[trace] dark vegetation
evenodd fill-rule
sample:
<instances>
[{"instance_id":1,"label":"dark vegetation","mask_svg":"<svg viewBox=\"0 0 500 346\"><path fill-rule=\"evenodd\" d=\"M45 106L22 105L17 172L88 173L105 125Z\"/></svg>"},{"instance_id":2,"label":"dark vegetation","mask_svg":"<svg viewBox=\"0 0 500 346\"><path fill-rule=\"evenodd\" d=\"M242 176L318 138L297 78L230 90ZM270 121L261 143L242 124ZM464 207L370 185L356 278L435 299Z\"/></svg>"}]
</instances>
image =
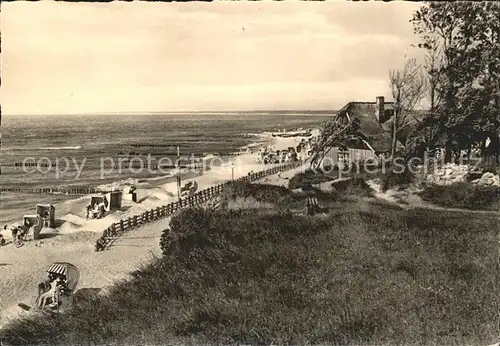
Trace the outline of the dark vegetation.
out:
<instances>
[{"instance_id":1,"label":"dark vegetation","mask_svg":"<svg viewBox=\"0 0 500 346\"><path fill-rule=\"evenodd\" d=\"M233 188L228 191L228 194L232 194L236 196L246 198L251 197L260 202L267 203L280 204L285 200L289 200L294 198L293 192L286 188L281 186L270 185L262 184L255 184L238 182L233 185Z\"/></svg>"},{"instance_id":2,"label":"dark vegetation","mask_svg":"<svg viewBox=\"0 0 500 346\"><path fill-rule=\"evenodd\" d=\"M485 173L491 173L496 174L494 175L500 174L500 165L495 162L492 158L488 158L490 159L485 159L481 160L478 164L473 164L472 166L473 168L470 173L469 171L465 177L467 181L469 181L480 179L483 175Z\"/></svg>"},{"instance_id":3,"label":"dark vegetation","mask_svg":"<svg viewBox=\"0 0 500 346\"><path fill-rule=\"evenodd\" d=\"M471 209L476 210L500 210L500 191L498 187L492 186L473 185L469 183L454 183L456 184L442 186L438 185L432 185L425 188L425 190L420 193L420 197L426 201L443 207Z\"/></svg>"},{"instance_id":4,"label":"dark vegetation","mask_svg":"<svg viewBox=\"0 0 500 346\"><path fill-rule=\"evenodd\" d=\"M304 193L295 193L288 189L282 186L269 185L263 184L237 183L226 192L225 196L228 200L232 199L241 198L253 199L258 202L272 204L274 209L281 211L304 209L306 197L314 195L318 200L318 201L326 205L340 201L338 194L333 192L326 192L312 186L306 187Z\"/></svg>"},{"instance_id":5,"label":"dark vegetation","mask_svg":"<svg viewBox=\"0 0 500 346\"><path fill-rule=\"evenodd\" d=\"M401 189L407 188L408 186L416 180L415 173L411 173L415 171L414 169L413 171L406 166L402 167L396 167L390 166L384 171L386 172L381 173L380 178L381 190L384 191L397 187Z\"/></svg>"},{"instance_id":6,"label":"dark vegetation","mask_svg":"<svg viewBox=\"0 0 500 346\"><path fill-rule=\"evenodd\" d=\"M337 180L345 178L352 178L354 181L354 185L358 185L359 181L377 177L379 176L379 168L368 163L360 162L349 162L350 166L346 166L341 169L337 166L333 167L318 167L314 169L309 169L303 172L297 174L289 180L288 188L292 190L300 188L309 188L313 185L320 184L326 182L331 181L337 184Z\"/></svg>"},{"instance_id":7,"label":"dark vegetation","mask_svg":"<svg viewBox=\"0 0 500 346\"><path fill-rule=\"evenodd\" d=\"M331 186L333 187L334 191L333 193L339 196L352 196L369 197L373 197L373 191L363 178L358 176L355 176L350 179L333 182Z\"/></svg>"},{"instance_id":8,"label":"dark vegetation","mask_svg":"<svg viewBox=\"0 0 500 346\"><path fill-rule=\"evenodd\" d=\"M288 188L291 190L302 188L306 187L306 189L312 185L334 180L338 178L339 174L339 171L337 167L327 167L323 168L314 169L308 169L305 171L297 174L290 179L288 183Z\"/></svg>"},{"instance_id":9,"label":"dark vegetation","mask_svg":"<svg viewBox=\"0 0 500 346\"><path fill-rule=\"evenodd\" d=\"M31 344L225 344L232 343L257 344L489 344L497 335L497 285L499 274L497 263L497 225L495 219L427 210L402 211L377 202L363 207L331 211L328 217L307 217L288 213L262 214L253 210L213 211L192 208L173 217L170 230L166 230L161 237L162 258L157 258L134 273L132 279L115 284L108 295L80 300L68 313L52 316L36 316L11 322L0 334L5 345Z\"/></svg>"}]
</instances>

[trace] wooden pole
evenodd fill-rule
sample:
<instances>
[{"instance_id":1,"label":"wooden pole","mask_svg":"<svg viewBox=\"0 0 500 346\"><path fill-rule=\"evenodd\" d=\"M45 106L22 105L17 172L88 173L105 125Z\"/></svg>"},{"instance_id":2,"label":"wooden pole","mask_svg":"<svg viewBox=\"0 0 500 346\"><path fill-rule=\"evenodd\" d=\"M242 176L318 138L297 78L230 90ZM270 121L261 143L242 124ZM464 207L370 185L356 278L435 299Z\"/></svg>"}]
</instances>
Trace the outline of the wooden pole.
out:
<instances>
[{"instance_id":1,"label":"wooden pole","mask_svg":"<svg viewBox=\"0 0 500 346\"><path fill-rule=\"evenodd\" d=\"M180 149L178 144L177 149L177 188L177 192L179 202L181 198L181 192L180 194L181 187L181 183L180 164Z\"/></svg>"}]
</instances>

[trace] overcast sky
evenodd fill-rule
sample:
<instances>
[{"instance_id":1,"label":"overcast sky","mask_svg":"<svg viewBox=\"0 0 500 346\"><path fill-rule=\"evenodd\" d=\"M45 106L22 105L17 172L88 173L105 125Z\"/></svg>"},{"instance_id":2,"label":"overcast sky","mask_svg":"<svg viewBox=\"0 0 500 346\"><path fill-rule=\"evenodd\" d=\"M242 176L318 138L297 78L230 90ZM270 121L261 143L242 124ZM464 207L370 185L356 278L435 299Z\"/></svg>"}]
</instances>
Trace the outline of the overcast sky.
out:
<instances>
[{"instance_id":1,"label":"overcast sky","mask_svg":"<svg viewBox=\"0 0 500 346\"><path fill-rule=\"evenodd\" d=\"M108 3L8 2L2 4L1 19L2 47L2 74L1 101L4 114L84 113L134 111L152 111L290 109L338 109L351 100L374 100L378 94L389 98L388 69L402 66L405 53L414 56L417 52L409 46L416 40L409 18L421 4L413 2L244 2L190 3L114 2Z\"/></svg>"}]
</instances>

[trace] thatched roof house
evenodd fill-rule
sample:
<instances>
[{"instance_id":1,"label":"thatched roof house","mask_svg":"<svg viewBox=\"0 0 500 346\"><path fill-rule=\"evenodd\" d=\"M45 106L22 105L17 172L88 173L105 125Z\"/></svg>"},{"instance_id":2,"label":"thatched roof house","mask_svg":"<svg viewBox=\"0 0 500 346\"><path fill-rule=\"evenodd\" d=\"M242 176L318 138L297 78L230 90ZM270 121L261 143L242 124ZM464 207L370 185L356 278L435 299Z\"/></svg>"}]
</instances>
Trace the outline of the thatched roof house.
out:
<instances>
[{"instance_id":1,"label":"thatched roof house","mask_svg":"<svg viewBox=\"0 0 500 346\"><path fill-rule=\"evenodd\" d=\"M337 113L334 120L346 125L356 117L360 122L361 131L365 138L364 145L377 154L382 153L388 153L391 149L391 131L392 122L390 119L394 116L393 102L385 102L384 96L378 96L374 102L365 102L353 101L348 103L341 109ZM399 141L397 146L402 146Z\"/></svg>"}]
</instances>

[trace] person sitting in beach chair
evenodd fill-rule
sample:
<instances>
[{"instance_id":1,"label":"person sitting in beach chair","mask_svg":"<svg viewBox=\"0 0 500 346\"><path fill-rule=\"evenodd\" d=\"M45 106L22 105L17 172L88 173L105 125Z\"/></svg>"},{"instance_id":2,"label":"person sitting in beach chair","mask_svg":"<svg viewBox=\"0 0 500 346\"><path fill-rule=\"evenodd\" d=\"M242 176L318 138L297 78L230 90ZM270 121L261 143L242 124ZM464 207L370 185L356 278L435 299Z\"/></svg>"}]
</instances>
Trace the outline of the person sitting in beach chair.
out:
<instances>
[{"instance_id":1,"label":"person sitting in beach chair","mask_svg":"<svg viewBox=\"0 0 500 346\"><path fill-rule=\"evenodd\" d=\"M89 218L93 218L92 207L90 204L86 207L86 216L87 220Z\"/></svg>"},{"instance_id":2,"label":"person sitting in beach chair","mask_svg":"<svg viewBox=\"0 0 500 346\"><path fill-rule=\"evenodd\" d=\"M100 219L104 217L105 213L105 204L103 203L99 203L101 204L97 205L98 212L97 214L97 218Z\"/></svg>"},{"instance_id":3,"label":"person sitting in beach chair","mask_svg":"<svg viewBox=\"0 0 500 346\"><path fill-rule=\"evenodd\" d=\"M98 205L97 203L92 206L93 207L92 212L92 217L94 218L98 218L99 210L99 203Z\"/></svg>"},{"instance_id":4,"label":"person sitting in beach chair","mask_svg":"<svg viewBox=\"0 0 500 346\"><path fill-rule=\"evenodd\" d=\"M57 306L59 302L59 296L61 292L62 284L62 278L59 276L55 276L51 275L49 279L50 289L46 292L40 295L38 302L38 309L42 309L50 303L50 306Z\"/></svg>"}]
</instances>

